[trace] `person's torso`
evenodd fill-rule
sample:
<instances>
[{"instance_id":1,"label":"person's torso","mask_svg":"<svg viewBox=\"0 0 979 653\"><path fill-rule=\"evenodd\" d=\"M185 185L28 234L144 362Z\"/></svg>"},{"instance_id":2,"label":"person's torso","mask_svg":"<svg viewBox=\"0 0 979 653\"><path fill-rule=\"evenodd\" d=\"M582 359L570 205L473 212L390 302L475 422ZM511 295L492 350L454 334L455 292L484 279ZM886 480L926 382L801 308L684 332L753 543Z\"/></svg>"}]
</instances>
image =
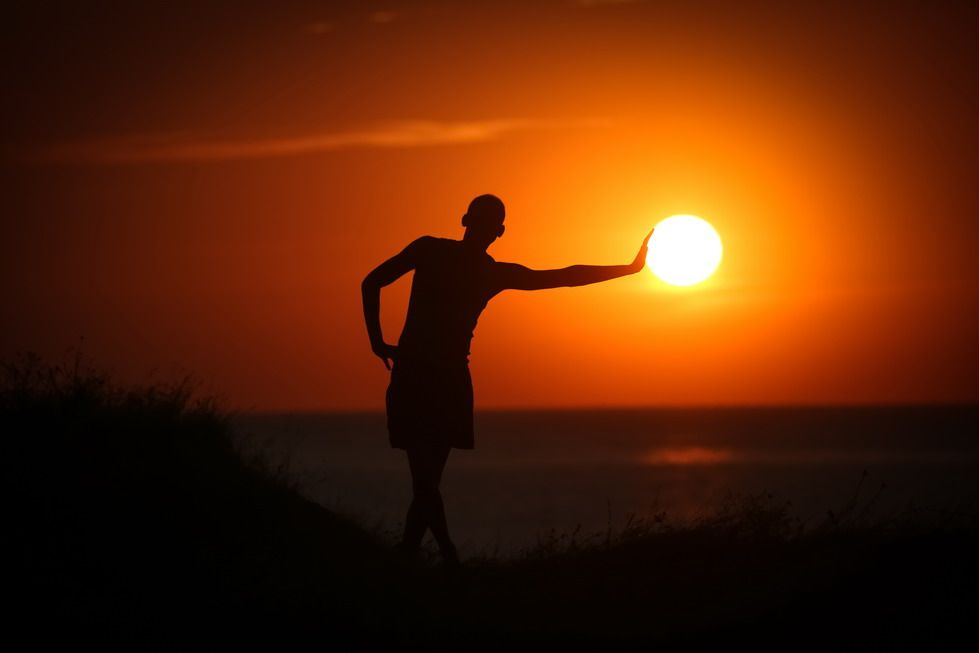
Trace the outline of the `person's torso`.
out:
<instances>
[{"instance_id":1,"label":"person's torso","mask_svg":"<svg viewBox=\"0 0 979 653\"><path fill-rule=\"evenodd\" d=\"M496 261L484 251L474 251L459 241L437 238L425 239L414 274L405 325L398 343L400 355L425 360L429 362L463 363L468 360L470 344L479 315L496 291L493 280L493 269Z\"/></svg>"}]
</instances>

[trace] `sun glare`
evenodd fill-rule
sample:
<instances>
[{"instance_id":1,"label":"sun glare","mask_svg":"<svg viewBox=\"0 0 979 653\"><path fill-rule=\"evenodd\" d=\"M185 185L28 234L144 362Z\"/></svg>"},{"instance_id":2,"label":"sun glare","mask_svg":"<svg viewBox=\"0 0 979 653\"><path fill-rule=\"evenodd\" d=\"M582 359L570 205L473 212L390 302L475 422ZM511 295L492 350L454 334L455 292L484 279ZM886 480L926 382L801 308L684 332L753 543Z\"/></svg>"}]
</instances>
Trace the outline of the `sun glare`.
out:
<instances>
[{"instance_id":1,"label":"sun glare","mask_svg":"<svg viewBox=\"0 0 979 653\"><path fill-rule=\"evenodd\" d=\"M663 220L657 224L649 243L647 263L652 272L666 283L677 286L690 286L706 279L718 268L722 255L722 244L718 233L707 221L692 215L674 215Z\"/></svg>"}]
</instances>

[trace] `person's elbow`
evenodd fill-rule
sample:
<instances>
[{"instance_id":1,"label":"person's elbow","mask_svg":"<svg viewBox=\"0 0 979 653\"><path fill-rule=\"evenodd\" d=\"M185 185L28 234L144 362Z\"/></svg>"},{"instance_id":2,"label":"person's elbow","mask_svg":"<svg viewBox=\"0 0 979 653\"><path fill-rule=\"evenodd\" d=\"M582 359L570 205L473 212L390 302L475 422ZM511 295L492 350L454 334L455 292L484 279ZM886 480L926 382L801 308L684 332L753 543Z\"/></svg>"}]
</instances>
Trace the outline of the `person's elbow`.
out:
<instances>
[{"instance_id":1,"label":"person's elbow","mask_svg":"<svg viewBox=\"0 0 979 653\"><path fill-rule=\"evenodd\" d=\"M362 294L368 294L379 291L380 287L373 272L365 276L361 283L361 290Z\"/></svg>"}]
</instances>

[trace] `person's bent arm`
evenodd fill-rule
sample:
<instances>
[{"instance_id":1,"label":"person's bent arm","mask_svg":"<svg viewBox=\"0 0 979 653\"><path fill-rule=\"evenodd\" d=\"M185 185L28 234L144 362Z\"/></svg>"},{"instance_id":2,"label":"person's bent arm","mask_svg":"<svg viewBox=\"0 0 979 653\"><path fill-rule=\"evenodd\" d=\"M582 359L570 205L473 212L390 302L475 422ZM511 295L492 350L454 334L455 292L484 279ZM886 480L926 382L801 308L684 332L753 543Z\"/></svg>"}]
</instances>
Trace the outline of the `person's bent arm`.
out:
<instances>
[{"instance_id":1,"label":"person's bent arm","mask_svg":"<svg viewBox=\"0 0 979 653\"><path fill-rule=\"evenodd\" d=\"M372 350L384 363L389 370L398 348L384 342L380 321L380 290L416 267L417 251L424 237L409 244L403 251L380 264L363 279L361 286L364 317Z\"/></svg>"},{"instance_id":2,"label":"person's bent arm","mask_svg":"<svg viewBox=\"0 0 979 653\"><path fill-rule=\"evenodd\" d=\"M606 281L639 272L644 266L651 231L644 240L633 262L629 264L601 266L595 265L573 265L565 268L549 270L534 270L518 264L501 264L500 271L501 277L500 281L502 289L534 290L585 285Z\"/></svg>"}]
</instances>

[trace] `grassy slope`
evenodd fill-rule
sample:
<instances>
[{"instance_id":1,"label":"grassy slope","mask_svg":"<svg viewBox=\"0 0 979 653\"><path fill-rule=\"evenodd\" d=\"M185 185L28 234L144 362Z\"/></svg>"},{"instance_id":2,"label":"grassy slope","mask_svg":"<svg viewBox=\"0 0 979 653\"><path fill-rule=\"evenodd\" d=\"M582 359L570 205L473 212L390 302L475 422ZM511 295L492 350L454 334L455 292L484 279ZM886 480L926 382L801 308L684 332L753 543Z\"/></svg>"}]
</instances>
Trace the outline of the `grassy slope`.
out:
<instances>
[{"instance_id":1,"label":"grassy slope","mask_svg":"<svg viewBox=\"0 0 979 653\"><path fill-rule=\"evenodd\" d=\"M719 508L713 517L684 527L653 519L600 541L550 540L517 560L472 560L455 573L401 559L361 528L304 499L279 472L238 454L226 416L209 401L195 399L188 384L126 389L115 388L102 374L77 366L51 367L28 357L6 365L0 391L4 516L4 559L9 560L8 587L19 606L6 617L36 640L91 641L170 648L282 646L291 642L360 642L365 648L395 642L483 648L503 643L668 640L741 637L782 647L865 638L903 644L963 634L975 640L972 622L979 613L976 522L969 520L922 529L905 524L861 523L852 509L803 531L771 497L746 497Z\"/></svg>"}]
</instances>

